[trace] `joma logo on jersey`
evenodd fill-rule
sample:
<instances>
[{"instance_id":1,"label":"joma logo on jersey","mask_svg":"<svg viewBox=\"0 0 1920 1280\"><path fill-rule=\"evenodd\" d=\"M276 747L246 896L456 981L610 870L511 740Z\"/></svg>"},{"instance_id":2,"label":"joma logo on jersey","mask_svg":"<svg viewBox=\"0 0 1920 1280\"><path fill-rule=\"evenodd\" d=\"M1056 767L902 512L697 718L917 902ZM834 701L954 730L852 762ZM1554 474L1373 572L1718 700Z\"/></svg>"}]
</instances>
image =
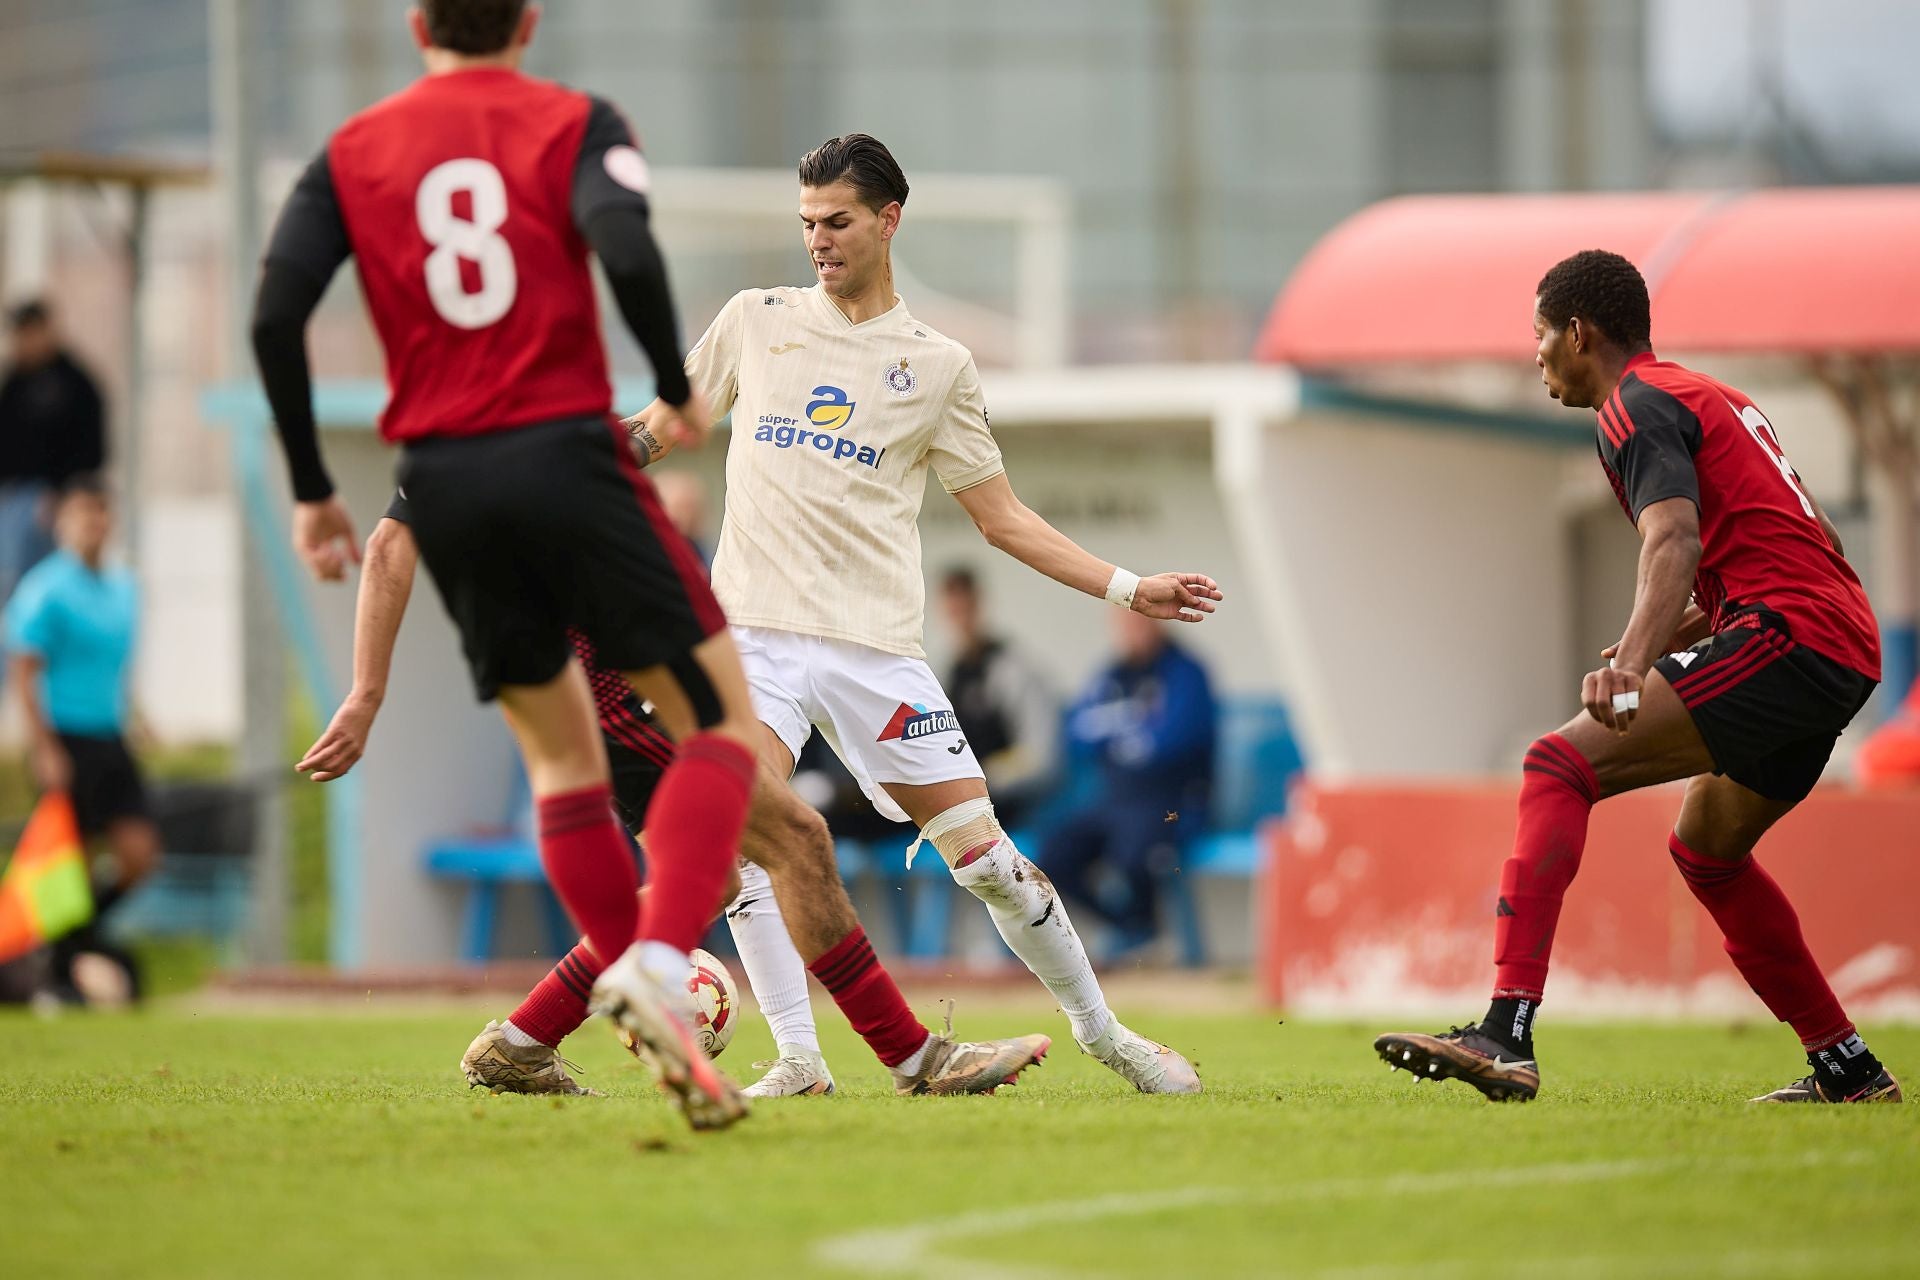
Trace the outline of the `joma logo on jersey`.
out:
<instances>
[{"instance_id":1,"label":"joma logo on jersey","mask_svg":"<svg viewBox=\"0 0 1920 1280\"><path fill-rule=\"evenodd\" d=\"M813 426L826 430L838 430L847 425L853 415L855 404L846 391L838 387L827 385L814 388L813 394L816 398L806 406L806 418Z\"/></svg>"},{"instance_id":2,"label":"joma logo on jersey","mask_svg":"<svg viewBox=\"0 0 1920 1280\"><path fill-rule=\"evenodd\" d=\"M899 740L910 741L945 732L958 732L960 727L955 713L949 709L930 710L923 705L902 703L876 740L881 742Z\"/></svg>"}]
</instances>

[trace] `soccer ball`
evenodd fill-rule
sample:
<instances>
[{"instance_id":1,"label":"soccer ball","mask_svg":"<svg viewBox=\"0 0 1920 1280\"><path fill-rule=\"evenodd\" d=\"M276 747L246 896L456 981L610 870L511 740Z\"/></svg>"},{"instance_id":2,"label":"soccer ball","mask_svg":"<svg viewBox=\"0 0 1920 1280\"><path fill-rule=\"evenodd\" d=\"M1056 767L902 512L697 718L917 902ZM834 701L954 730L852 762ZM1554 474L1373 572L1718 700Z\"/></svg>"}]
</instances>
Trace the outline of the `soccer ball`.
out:
<instances>
[{"instance_id":1,"label":"soccer ball","mask_svg":"<svg viewBox=\"0 0 1920 1280\"><path fill-rule=\"evenodd\" d=\"M717 957L704 949L696 949L690 954L694 967L686 983L691 1002L695 1033L701 1047L710 1059L719 1057L733 1038L739 1015L734 983L724 963Z\"/></svg>"}]
</instances>

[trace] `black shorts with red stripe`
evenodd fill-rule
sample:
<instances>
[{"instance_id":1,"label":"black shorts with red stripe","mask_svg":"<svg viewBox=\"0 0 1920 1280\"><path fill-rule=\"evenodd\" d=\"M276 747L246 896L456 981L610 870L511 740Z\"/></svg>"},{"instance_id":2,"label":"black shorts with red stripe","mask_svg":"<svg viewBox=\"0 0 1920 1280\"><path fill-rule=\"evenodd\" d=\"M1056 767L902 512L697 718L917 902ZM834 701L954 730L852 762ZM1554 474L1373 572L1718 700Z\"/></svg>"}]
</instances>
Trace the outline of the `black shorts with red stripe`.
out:
<instances>
[{"instance_id":1,"label":"black shorts with red stripe","mask_svg":"<svg viewBox=\"0 0 1920 1280\"><path fill-rule=\"evenodd\" d=\"M1762 605L1729 605L1721 629L1688 650L1660 658L1655 665L1687 707L1720 773L1767 798L1790 802L1802 800L1819 781L1838 737L1873 693L1876 681L1796 643L1783 617Z\"/></svg>"},{"instance_id":2,"label":"black shorts with red stripe","mask_svg":"<svg viewBox=\"0 0 1920 1280\"><path fill-rule=\"evenodd\" d=\"M562 420L478 435L417 440L407 445L398 475L421 556L460 634L477 693L485 702L504 685L542 685L559 674L570 657L569 626L589 639L603 666L616 671L647 669L677 658L726 625L695 550L666 520L652 487L634 464L626 436L610 418Z\"/></svg>"}]
</instances>

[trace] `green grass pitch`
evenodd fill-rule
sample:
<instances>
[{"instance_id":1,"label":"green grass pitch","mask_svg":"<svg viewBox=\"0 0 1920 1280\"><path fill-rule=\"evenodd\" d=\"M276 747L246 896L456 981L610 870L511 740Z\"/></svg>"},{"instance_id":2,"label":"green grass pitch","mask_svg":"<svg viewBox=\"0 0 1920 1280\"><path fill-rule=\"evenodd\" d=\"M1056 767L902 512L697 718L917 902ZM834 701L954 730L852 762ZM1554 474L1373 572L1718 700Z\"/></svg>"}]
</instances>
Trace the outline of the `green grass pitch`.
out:
<instances>
[{"instance_id":1,"label":"green grass pitch","mask_svg":"<svg viewBox=\"0 0 1920 1280\"><path fill-rule=\"evenodd\" d=\"M1049 1005L994 996L960 1002L960 1032L984 1036L1044 1028L1060 1042L1045 1067L991 1099L896 1099L849 1031L825 1026L842 1087L837 1097L764 1104L732 1133L692 1136L597 1023L567 1046L605 1099L543 1100L466 1091L453 1067L487 1010L377 1006L264 1013L208 1012L180 1003L139 1015L0 1020L0 1256L12 1276L593 1275L651 1277L1335 1277L1920 1275L1920 1106L1751 1108L1744 1099L1798 1074L1794 1040L1782 1027L1542 1025L1546 1094L1531 1106L1490 1106L1469 1090L1390 1075L1368 1048L1375 1027L1283 1022L1271 1014L1133 1010L1135 1024L1190 1051L1210 1085L1204 1098L1139 1098L1074 1052ZM1920 1028L1866 1028L1895 1072L1920 1082ZM765 1024L750 1018L722 1064L741 1071L768 1050Z\"/></svg>"}]
</instances>

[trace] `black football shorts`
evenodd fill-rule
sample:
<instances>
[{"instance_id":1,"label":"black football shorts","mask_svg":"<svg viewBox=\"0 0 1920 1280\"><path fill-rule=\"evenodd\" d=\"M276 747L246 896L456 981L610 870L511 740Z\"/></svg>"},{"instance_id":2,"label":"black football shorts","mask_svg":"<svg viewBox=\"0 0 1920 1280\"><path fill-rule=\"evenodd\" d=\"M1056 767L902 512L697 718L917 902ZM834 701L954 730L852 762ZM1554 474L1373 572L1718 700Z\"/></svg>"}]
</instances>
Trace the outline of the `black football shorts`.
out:
<instances>
[{"instance_id":1,"label":"black football shorts","mask_svg":"<svg viewBox=\"0 0 1920 1280\"><path fill-rule=\"evenodd\" d=\"M151 808L141 771L121 736L62 735L58 736L72 763L71 795L78 827L84 836L99 835L118 819L151 817Z\"/></svg>"},{"instance_id":2,"label":"black football shorts","mask_svg":"<svg viewBox=\"0 0 1920 1280\"><path fill-rule=\"evenodd\" d=\"M570 625L584 633L604 666L616 671L646 669L674 659L726 625L695 550L668 522L650 483L634 465L624 433L611 419L568 419L483 434L408 442L398 477L421 556L458 630L479 698L490 701L502 685L539 685L556 677L573 654L566 633Z\"/></svg>"},{"instance_id":3,"label":"black football shorts","mask_svg":"<svg viewBox=\"0 0 1920 1280\"><path fill-rule=\"evenodd\" d=\"M1866 702L1878 682L1795 643L1783 618L1763 606L1737 606L1722 629L1685 651L1660 658L1654 664L1686 705L1720 773L1766 798L1790 802L1804 799L1821 777L1838 737Z\"/></svg>"}]
</instances>

